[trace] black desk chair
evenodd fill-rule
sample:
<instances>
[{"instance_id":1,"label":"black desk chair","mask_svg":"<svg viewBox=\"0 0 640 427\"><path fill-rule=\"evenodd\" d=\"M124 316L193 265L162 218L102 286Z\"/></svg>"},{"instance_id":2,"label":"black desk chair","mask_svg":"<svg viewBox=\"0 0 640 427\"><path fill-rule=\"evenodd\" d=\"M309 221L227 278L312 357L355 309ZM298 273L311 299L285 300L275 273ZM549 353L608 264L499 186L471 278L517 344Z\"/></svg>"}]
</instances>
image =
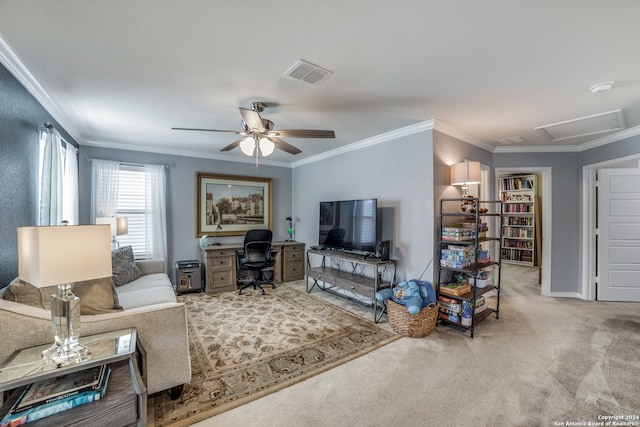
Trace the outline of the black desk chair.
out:
<instances>
[{"instance_id":1,"label":"black desk chair","mask_svg":"<svg viewBox=\"0 0 640 427\"><path fill-rule=\"evenodd\" d=\"M273 270L274 260L271 255L272 239L272 230L257 229L259 230L250 230L246 233L244 241L243 250L236 250L236 258L237 278L242 284L238 294L241 295L242 291L248 287L252 286L256 289L260 289L262 294L266 294L262 284L271 284L273 289L275 289L275 284L273 284ZM251 275L247 278L247 272Z\"/></svg>"}]
</instances>

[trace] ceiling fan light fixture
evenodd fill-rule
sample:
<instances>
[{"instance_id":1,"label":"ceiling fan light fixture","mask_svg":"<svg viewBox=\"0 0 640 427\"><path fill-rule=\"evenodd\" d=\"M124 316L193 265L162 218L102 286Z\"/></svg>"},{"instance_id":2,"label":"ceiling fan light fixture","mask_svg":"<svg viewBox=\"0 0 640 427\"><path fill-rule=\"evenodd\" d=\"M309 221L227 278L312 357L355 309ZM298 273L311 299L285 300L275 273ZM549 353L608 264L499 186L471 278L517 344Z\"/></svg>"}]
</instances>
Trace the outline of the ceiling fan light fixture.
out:
<instances>
[{"instance_id":1,"label":"ceiling fan light fixture","mask_svg":"<svg viewBox=\"0 0 640 427\"><path fill-rule=\"evenodd\" d=\"M241 141L239 145L241 150L244 154L248 156L252 156L254 152L256 144L254 138L252 137L247 137Z\"/></svg>"},{"instance_id":2,"label":"ceiling fan light fixture","mask_svg":"<svg viewBox=\"0 0 640 427\"><path fill-rule=\"evenodd\" d=\"M275 145L272 141L265 137L264 137L260 139L259 143L259 147L261 152L264 157L266 157L270 155L274 152L275 146Z\"/></svg>"}]
</instances>

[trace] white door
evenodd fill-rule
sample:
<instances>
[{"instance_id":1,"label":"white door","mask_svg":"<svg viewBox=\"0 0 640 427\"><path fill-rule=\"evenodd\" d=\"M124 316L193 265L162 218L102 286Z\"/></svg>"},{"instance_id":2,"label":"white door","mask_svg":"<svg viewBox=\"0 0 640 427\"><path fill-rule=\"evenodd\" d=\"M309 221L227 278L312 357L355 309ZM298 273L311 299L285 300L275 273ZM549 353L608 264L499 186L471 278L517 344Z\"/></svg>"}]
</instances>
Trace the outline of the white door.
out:
<instances>
[{"instance_id":1,"label":"white door","mask_svg":"<svg viewBox=\"0 0 640 427\"><path fill-rule=\"evenodd\" d=\"M598 268L599 283L597 296L598 300L609 301L629 301L640 302L640 169L599 169L598 214L599 219Z\"/></svg>"}]
</instances>

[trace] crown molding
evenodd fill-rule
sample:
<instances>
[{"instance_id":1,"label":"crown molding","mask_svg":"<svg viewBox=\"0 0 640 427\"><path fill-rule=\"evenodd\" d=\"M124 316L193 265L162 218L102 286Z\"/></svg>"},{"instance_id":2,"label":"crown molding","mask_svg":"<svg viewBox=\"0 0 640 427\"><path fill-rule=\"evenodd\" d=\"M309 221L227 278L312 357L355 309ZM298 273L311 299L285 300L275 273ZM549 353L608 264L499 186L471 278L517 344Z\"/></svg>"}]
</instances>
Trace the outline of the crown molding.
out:
<instances>
[{"instance_id":1,"label":"crown molding","mask_svg":"<svg viewBox=\"0 0 640 427\"><path fill-rule=\"evenodd\" d=\"M526 146L519 146L503 146L493 148L493 153L539 153L562 152L578 152L582 151L579 146L560 145L556 146L550 145Z\"/></svg>"},{"instance_id":2,"label":"crown molding","mask_svg":"<svg viewBox=\"0 0 640 427\"><path fill-rule=\"evenodd\" d=\"M435 122L434 130L445 134L462 141L478 147L490 152L494 150L493 146L478 138L477 138L458 130L443 122L442 121L434 120Z\"/></svg>"},{"instance_id":3,"label":"crown molding","mask_svg":"<svg viewBox=\"0 0 640 427\"><path fill-rule=\"evenodd\" d=\"M27 68L19 56L4 39L0 32L0 61L9 71L55 120L70 135L80 144L82 139L77 129L69 118L57 105L51 98L32 73Z\"/></svg>"},{"instance_id":4,"label":"crown molding","mask_svg":"<svg viewBox=\"0 0 640 427\"><path fill-rule=\"evenodd\" d=\"M640 125L632 128L627 129L583 143L579 145L551 145L529 146L508 146L496 147L493 152L496 153L511 153L540 152L544 153L559 152L581 152L623 140L635 136L640 135Z\"/></svg>"},{"instance_id":5,"label":"crown molding","mask_svg":"<svg viewBox=\"0 0 640 427\"><path fill-rule=\"evenodd\" d=\"M431 119L381 134L332 150L294 162L290 165L295 168L304 165L312 163L339 155L352 151L362 149L410 135L434 129L435 119Z\"/></svg>"},{"instance_id":6,"label":"crown molding","mask_svg":"<svg viewBox=\"0 0 640 427\"><path fill-rule=\"evenodd\" d=\"M581 145L581 151L585 151L594 148L616 142L635 136L640 135L640 125L635 127L629 128L585 143Z\"/></svg>"},{"instance_id":7,"label":"crown molding","mask_svg":"<svg viewBox=\"0 0 640 427\"><path fill-rule=\"evenodd\" d=\"M218 160L230 162L247 163L255 164L255 157L249 157L245 155L237 157L231 157L216 153L215 152L179 149L175 148L146 145L142 143L136 143L128 142L124 143L118 142L84 141L81 147L93 147L113 149L127 151L145 152L157 154L174 155L173 156L203 158L213 160ZM291 168L291 164L288 162L275 161L261 156L259 160L259 165L282 167L287 168Z\"/></svg>"}]
</instances>

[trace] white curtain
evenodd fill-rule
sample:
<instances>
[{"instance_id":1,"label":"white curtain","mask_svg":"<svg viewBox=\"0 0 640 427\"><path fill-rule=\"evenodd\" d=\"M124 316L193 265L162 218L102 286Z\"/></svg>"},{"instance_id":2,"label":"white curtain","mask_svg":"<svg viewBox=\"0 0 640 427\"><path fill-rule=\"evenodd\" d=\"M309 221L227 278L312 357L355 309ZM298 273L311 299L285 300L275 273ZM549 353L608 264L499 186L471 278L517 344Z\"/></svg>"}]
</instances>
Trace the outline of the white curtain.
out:
<instances>
[{"instance_id":1,"label":"white curtain","mask_svg":"<svg viewBox=\"0 0 640 427\"><path fill-rule=\"evenodd\" d=\"M39 212L38 225L44 226L53 225L59 225L63 219L63 171L62 142L59 133L54 129L49 129L40 133L40 141L42 149L40 176L39 207Z\"/></svg>"},{"instance_id":2,"label":"white curtain","mask_svg":"<svg viewBox=\"0 0 640 427\"><path fill-rule=\"evenodd\" d=\"M115 161L92 159L92 185L90 213L90 222L94 224L97 217L113 217L117 216L118 204L118 197L119 175L120 163Z\"/></svg>"},{"instance_id":3,"label":"white curtain","mask_svg":"<svg viewBox=\"0 0 640 427\"><path fill-rule=\"evenodd\" d=\"M63 181L63 195L62 218L68 221L72 225L79 225L79 212L78 167L77 149L68 144L67 144L65 156L65 163Z\"/></svg>"},{"instance_id":4,"label":"white curtain","mask_svg":"<svg viewBox=\"0 0 640 427\"><path fill-rule=\"evenodd\" d=\"M146 226L145 235L146 242L151 242L152 257L155 259L162 259L167 260L166 210L166 182L165 167L162 165L145 165L145 211L146 215L145 222Z\"/></svg>"}]
</instances>

